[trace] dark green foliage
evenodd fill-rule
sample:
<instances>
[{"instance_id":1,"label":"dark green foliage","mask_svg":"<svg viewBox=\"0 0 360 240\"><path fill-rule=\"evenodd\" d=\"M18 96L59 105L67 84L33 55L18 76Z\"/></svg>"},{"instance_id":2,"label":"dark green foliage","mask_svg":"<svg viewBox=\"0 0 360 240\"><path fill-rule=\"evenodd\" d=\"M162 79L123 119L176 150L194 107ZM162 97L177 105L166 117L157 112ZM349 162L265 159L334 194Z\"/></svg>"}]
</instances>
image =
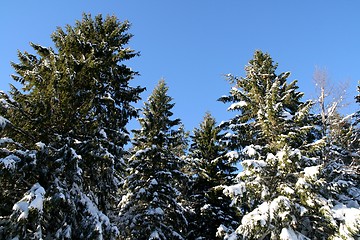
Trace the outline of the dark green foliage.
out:
<instances>
[{"instance_id":1,"label":"dark green foliage","mask_svg":"<svg viewBox=\"0 0 360 240\"><path fill-rule=\"evenodd\" d=\"M194 133L192 137L192 142L189 152L189 160L188 171L191 176L189 189L187 198L191 209L189 216L189 232L188 239L215 239L217 229L222 223L230 228L233 224L236 214L236 210L230 206L231 202L230 198L222 194L223 186L231 184L236 168L232 165L230 157L226 153L226 151L220 140L222 136L220 128L216 126L215 119L207 112L199 128L194 129Z\"/></svg>"},{"instance_id":2,"label":"dark green foliage","mask_svg":"<svg viewBox=\"0 0 360 240\"><path fill-rule=\"evenodd\" d=\"M146 103L143 112L144 117L139 119L140 124L142 128L134 131L135 135L133 143L134 147L129 162L129 175L124 184L124 190L126 193L121 202L120 219L122 226L121 230L124 234L124 239L184 239L187 223L184 213L184 209L179 202L182 200L180 185L186 179L184 175L180 170L183 165L183 161L178 155L179 146L184 146L183 130L179 128L180 119L170 119L173 114L171 110L173 107L172 98L167 95L168 88L162 79L156 87Z\"/></svg>"},{"instance_id":3,"label":"dark green foliage","mask_svg":"<svg viewBox=\"0 0 360 240\"><path fill-rule=\"evenodd\" d=\"M122 176L124 145L130 140L125 126L130 119L137 116L137 110L130 104L139 100L142 88L129 86L129 82L137 74L122 63L138 54L125 46L132 36L127 31L130 23L118 21L114 16L103 19L101 15L93 18L89 15L84 15L82 21L77 21L74 27L68 25L65 29L59 28L52 35L56 50L31 43L36 55L18 52L20 62L11 64L15 70L14 80L22 85L22 90L12 87L9 96L2 92L1 112L14 126L13 131L9 131L2 136L13 138L26 149L38 149L35 162L30 170L18 169L25 181L33 184L38 183L45 191L44 209L40 220L44 229L42 237L55 238L69 237L92 238L103 237L110 239L117 234L115 224L111 222L117 202L117 189Z\"/></svg>"},{"instance_id":4,"label":"dark green foliage","mask_svg":"<svg viewBox=\"0 0 360 240\"><path fill-rule=\"evenodd\" d=\"M15 87L12 87L11 96L17 103L9 114L14 125L22 125L23 130L31 131L32 135L40 135L34 139L40 139L46 144L55 140L57 135L70 136L96 135L99 128L104 128L108 136L122 144L127 140L112 129L123 128L130 118L136 116L136 110L128 104L139 99L139 94L143 89L130 87L128 83L136 73L120 63L137 55L133 50L124 47L132 36L126 32L129 26L127 22L121 23L114 17L109 17L104 21L100 15L93 20L89 15L84 15L83 21L76 23L75 27L67 26L65 31L60 28L51 36L59 52L57 54L53 49L31 44L38 55L18 52L20 63L12 64L17 74L13 76L15 80L21 83L25 92L18 91Z\"/></svg>"}]
</instances>

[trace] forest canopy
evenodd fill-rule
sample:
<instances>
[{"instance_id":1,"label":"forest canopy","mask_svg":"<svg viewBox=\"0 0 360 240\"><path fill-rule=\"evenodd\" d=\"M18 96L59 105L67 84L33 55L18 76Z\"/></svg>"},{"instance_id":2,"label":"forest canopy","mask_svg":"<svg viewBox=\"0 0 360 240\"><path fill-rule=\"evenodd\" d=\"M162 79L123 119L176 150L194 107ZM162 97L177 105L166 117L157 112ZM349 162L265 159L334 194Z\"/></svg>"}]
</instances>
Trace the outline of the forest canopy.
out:
<instances>
[{"instance_id":1,"label":"forest canopy","mask_svg":"<svg viewBox=\"0 0 360 240\"><path fill-rule=\"evenodd\" d=\"M344 117L339 111L337 102L327 102L322 91L317 101L303 101L304 93L298 91L297 81L290 81L290 72L278 72L278 65L268 53L256 50L246 66L244 76L227 75L229 92L218 99L224 103L224 111L234 112L231 118L217 121L213 115L205 110L203 120L193 131L188 131L181 121L181 116L174 116L175 100L169 94L169 87L164 79L160 79L141 110L135 107L146 86L132 86L132 81L139 74L128 66L128 61L139 56L139 52L128 47L132 37L129 21L119 21L115 16L90 15L84 14L82 19L55 31L51 36L54 48L31 43L33 53L19 51L17 61L11 64L15 72L10 91L0 93L0 239L254 239L360 239L360 156L359 136L360 110ZM139 129L128 129L130 119L139 121ZM360 84L355 101L360 105ZM321 106L319 111L312 111L317 103Z\"/></svg>"}]
</instances>

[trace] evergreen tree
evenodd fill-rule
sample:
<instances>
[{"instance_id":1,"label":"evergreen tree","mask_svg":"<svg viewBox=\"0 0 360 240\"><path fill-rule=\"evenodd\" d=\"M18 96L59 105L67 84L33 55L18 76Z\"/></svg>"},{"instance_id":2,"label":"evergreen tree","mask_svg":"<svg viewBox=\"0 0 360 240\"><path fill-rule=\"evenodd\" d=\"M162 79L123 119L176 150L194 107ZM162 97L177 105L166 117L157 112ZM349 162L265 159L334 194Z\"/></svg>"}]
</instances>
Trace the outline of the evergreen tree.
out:
<instances>
[{"instance_id":1,"label":"evergreen tree","mask_svg":"<svg viewBox=\"0 0 360 240\"><path fill-rule=\"evenodd\" d=\"M334 212L334 216L338 221L339 231L338 235L344 239L356 239L360 238L360 177L359 178L360 169L359 165L360 153L359 129L357 125L356 116L355 112L355 120L351 122L353 114L345 117L338 117L329 127L328 135L327 135L329 147L326 153L328 157L323 169L322 173L327 180L325 186L322 190L323 194L332 200L334 206L332 210Z\"/></svg>"},{"instance_id":2,"label":"evergreen tree","mask_svg":"<svg viewBox=\"0 0 360 240\"><path fill-rule=\"evenodd\" d=\"M130 104L139 100L142 88L129 86L129 82L137 74L122 62L139 55L126 46L132 35L127 33L129 22L120 22L114 17L107 16L104 20L100 14L93 19L90 15L84 15L82 21L77 21L74 27L69 25L64 29L58 28L51 36L57 50L31 43L36 55L18 52L20 63L12 63L16 73L12 78L23 86L21 90L11 85L10 96L2 92L1 113L20 131L10 131L3 136L15 139L26 149L37 149L36 159L28 170L15 168L29 184L29 190L21 200L14 205L7 231L10 238L28 232L26 224L33 220L30 216L32 212L22 206L31 207L30 196L37 198L36 191L40 192L44 199L42 215L36 218L41 224L43 238L61 239L68 238L114 238L119 232L112 221L114 210L118 201L116 196L123 166L124 145L130 140L125 127L130 118L137 116L137 110ZM29 211L29 217L17 222L18 215L23 216L25 211Z\"/></svg>"},{"instance_id":3,"label":"evergreen tree","mask_svg":"<svg viewBox=\"0 0 360 240\"><path fill-rule=\"evenodd\" d=\"M291 123L297 111L299 111L299 122L303 120L302 115L308 111L311 106L309 102L303 104L300 101L304 93L297 92L297 80L289 83L286 82L291 73L285 72L278 75L275 73L277 66L268 54L265 54L260 51L256 51L253 59L249 61L249 65L245 68L246 72L246 77L236 77L230 74L227 75L229 82L236 85L230 91L230 95L221 97L219 100L225 103L232 103L227 111L241 111L241 113L228 121L222 123L222 127L232 130L227 136L227 140L231 149L236 149L241 150L242 147L250 145L269 145L270 148L278 146L271 146L282 138L282 134L290 131L294 127ZM297 145L301 144L304 139L290 138L289 143Z\"/></svg>"},{"instance_id":4,"label":"evergreen tree","mask_svg":"<svg viewBox=\"0 0 360 240\"><path fill-rule=\"evenodd\" d=\"M142 128L134 131L133 149L129 162L129 175L124 183L124 191L128 193L122 198L119 222L124 226L120 229L124 232L124 239L184 239L186 232L186 227L187 223L184 212L184 208L180 203L182 197L179 186L183 180L185 176L180 170L183 166L183 161L178 155L179 146L183 146L184 142L182 129L179 127L180 119L171 119L173 113L171 111L174 105L171 97L167 95L168 88L162 79L158 84L145 104L143 112L144 117L138 120Z\"/></svg>"},{"instance_id":5,"label":"evergreen tree","mask_svg":"<svg viewBox=\"0 0 360 240\"><path fill-rule=\"evenodd\" d=\"M237 184L227 187L224 191L242 211L242 218L236 231L231 233L223 232L224 238L265 239L329 239L339 237L343 234L341 222L343 220L336 216L336 203L326 197L323 193L325 182L321 171L323 167L317 153L324 144L323 138L317 139L309 123L314 119L309 113L311 102L303 103L299 100L303 94L296 91L297 87L295 81L289 84L285 81L290 73L275 74L276 66L268 54L256 50L254 57L246 68L246 78L229 77L232 82L236 84L230 92L230 96L221 98L225 102L231 102L230 110L240 110L241 114L222 124L230 130L228 139L231 148L239 150L239 158L244 169L236 178ZM349 236L355 237L357 229L356 217L351 218L356 221L353 225L345 224L347 228L351 230ZM349 212L350 208L344 208Z\"/></svg>"},{"instance_id":6,"label":"evergreen tree","mask_svg":"<svg viewBox=\"0 0 360 240\"><path fill-rule=\"evenodd\" d=\"M199 128L195 128L190 149L189 158L189 173L191 176L191 184L188 193L188 197L190 204L191 212L189 218L189 234L187 239L215 239L216 235L216 228L223 224L229 227L233 224L236 213L235 209L229 206L232 200L222 194L223 185L228 185L232 183L233 176L236 169L231 162L231 156L227 155L225 148L219 140L222 136L220 128L216 126L215 119L207 112Z\"/></svg>"}]
</instances>

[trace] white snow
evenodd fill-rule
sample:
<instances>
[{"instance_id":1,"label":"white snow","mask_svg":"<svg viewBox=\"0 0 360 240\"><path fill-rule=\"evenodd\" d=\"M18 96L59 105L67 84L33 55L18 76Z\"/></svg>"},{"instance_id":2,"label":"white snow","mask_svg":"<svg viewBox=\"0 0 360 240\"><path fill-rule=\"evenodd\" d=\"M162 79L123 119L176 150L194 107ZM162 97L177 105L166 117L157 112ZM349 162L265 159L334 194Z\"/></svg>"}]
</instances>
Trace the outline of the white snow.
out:
<instances>
[{"instance_id":1,"label":"white snow","mask_svg":"<svg viewBox=\"0 0 360 240\"><path fill-rule=\"evenodd\" d=\"M280 234L280 240L310 240L310 239L301 234L296 232L290 227L286 228L283 228Z\"/></svg>"},{"instance_id":2,"label":"white snow","mask_svg":"<svg viewBox=\"0 0 360 240\"><path fill-rule=\"evenodd\" d=\"M228 228L222 224L217 228L216 237L221 237L223 239L230 240L234 240L238 239L238 237L235 231L234 233L231 228Z\"/></svg>"},{"instance_id":3,"label":"white snow","mask_svg":"<svg viewBox=\"0 0 360 240\"><path fill-rule=\"evenodd\" d=\"M9 121L3 117L1 115L0 117L0 128L3 129L4 129L6 125Z\"/></svg>"},{"instance_id":4,"label":"white snow","mask_svg":"<svg viewBox=\"0 0 360 240\"><path fill-rule=\"evenodd\" d=\"M230 91L235 92L239 92L239 89L235 87L232 87Z\"/></svg>"},{"instance_id":5,"label":"white snow","mask_svg":"<svg viewBox=\"0 0 360 240\"><path fill-rule=\"evenodd\" d=\"M107 139L107 135L104 129L101 129L99 132L99 133L103 138Z\"/></svg>"},{"instance_id":6,"label":"white snow","mask_svg":"<svg viewBox=\"0 0 360 240\"><path fill-rule=\"evenodd\" d=\"M224 137L227 138L229 138L235 135L232 133L228 133L230 132L226 133Z\"/></svg>"},{"instance_id":7,"label":"white snow","mask_svg":"<svg viewBox=\"0 0 360 240\"><path fill-rule=\"evenodd\" d=\"M315 204L312 198L308 197L307 196L306 203L307 205L311 207L314 207L315 205Z\"/></svg>"},{"instance_id":8,"label":"white snow","mask_svg":"<svg viewBox=\"0 0 360 240\"><path fill-rule=\"evenodd\" d=\"M43 203L45 192L44 188L38 183L37 183L32 186L32 187L24 196L20 201L14 204L13 209L13 210L21 212L17 220L20 221L21 219L25 219L27 218L29 213L29 209L35 209L40 212L42 212L43 208Z\"/></svg>"},{"instance_id":9,"label":"white snow","mask_svg":"<svg viewBox=\"0 0 360 240\"><path fill-rule=\"evenodd\" d=\"M150 185L158 185L158 183L156 179L152 179L150 182Z\"/></svg>"},{"instance_id":10,"label":"white snow","mask_svg":"<svg viewBox=\"0 0 360 240\"><path fill-rule=\"evenodd\" d=\"M267 155L267 159L266 157L267 162L273 160L277 159L276 158L272 153L268 153Z\"/></svg>"},{"instance_id":11,"label":"white snow","mask_svg":"<svg viewBox=\"0 0 360 240\"><path fill-rule=\"evenodd\" d=\"M81 160L82 158L82 156L77 154L75 149L71 148L70 149L71 153L73 158Z\"/></svg>"},{"instance_id":12,"label":"white snow","mask_svg":"<svg viewBox=\"0 0 360 240\"><path fill-rule=\"evenodd\" d=\"M108 100L114 102L116 101L111 97L110 93L105 93L105 95L100 98L103 100Z\"/></svg>"},{"instance_id":13,"label":"white snow","mask_svg":"<svg viewBox=\"0 0 360 240\"><path fill-rule=\"evenodd\" d=\"M20 161L20 158L12 154L12 155L7 156L4 158L0 159L0 164L4 165L5 168L10 169L15 169L16 163Z\"/></svg>"},{"instance_id":14,"label":"white snow","mask_svg":"<svg viewBox=\"0 0 360 240\"><path fill-rule=\"evenodd\" d=\"M216 236L218 237L223 236L227 231L228 233L228 228L222 224L217 228Z\"/></svg>"},{"instance_id":15,"label":"white snow","mask_svg":"<svg viewBox=\"0 0 360 240\"><path fill-rule=\"evenodd\" d=\"M164 212L161 208L157 207L156 209L155 207L154 213L158 215L163 215L164 213Z\"/></svg>"},{"instance_id":16,"label":"white snow","mask_svg":"<svg viewBox=\"0 0 360 240\"><path fill-rule=\"evenodd\" d=\"M147 214L152 215L164 215L164 211L159 207L158 207L154 209L152 208L151 208L147 210Z\"/></svg>"},{"instance_id":17,"label":"white snow","mask_svg":"<svg viewBox=\"0 0 360 240\"><path fill-rule=\"evenodd\" d=\"M130 159L131 160L135 159L133 158L139 157L144 154L151 150L151 148L145 148L147 149L142 149L137 151Z\"/></svg>"},{"instance_id":18,"label":"white snow","mask_svg":"<svg viewBox=\"0 0 360 240\"><path fill-rule=\"evenodd\" d=\"M149 240L154 239L160 239L160 237L158 231L154 230L156 231L153 231L149 237Z\"/></svg>"},{"instance_id":19,"label":"white snow","mask_svg":"<svg viewBox=\"0 0 360 240\"><path fill-rule=\"evenodd\" d=\"M207 210L211 208L211 205L210 204L206 204L199 209L202 211L203 211Z\"/></svg>"},{"instance_id":20,"label":"white snow","mask_svg":"<svg viewBox=\"0 0 360 240\"><path fill-rule=\"evenodd\" d=\"M253 231L265 231L266 226L276 221L281 221L285 223L286 220L290 218L294 219L296 217L291 215L292 203L289 198L284 196L280 196L269 202L264 202L251 212L245 215L242 219L241 224L236 231L246 237L252 236ZM280 239L289 240L304 240L308 238L290 228L284 228L281 233Z\"/></svg>"},{"instance_id":21,"label":"white snow","mask_svg":"<svg viewBox=\"0 0 360 240\"><path fill-rule=\"evenodd\" d=\"M247 167L247 168L252 167L256 169L265 167L266 165L267 167L267 163L263 160L243 160L241 163L244 168Z\"/></svg>"},{"instance_id":22,"label":"white snow","mask_svg":"<svg viewBox=\"0 0 360 240\"><path fill-rule=\"evenodd\" d=\"M227 153L226 152L226 157L230 158L231 160L235 159L238 159L239 157L239 155L237 151L231 151Z\"/></svg>"},{"instance_id":23,"label":"white snow","mask_svg":"<svg viewBox=\"0 0 360 240\"><path fill-rule=\"evenodd\" d=\"M306 208L303 206L297 203L295 203L295 205L296 209L300 212L300 216L304 216L304 214L308 212L307 208Z\"/></svg>"},{"instance_id":24,"label":"white snow","mask_svg":"<svg viewBox=\"0 0 360 240\"><path fill-rule=\"evenodd\" d=\"M146 192L147 191L143 188L140 188L138 192L138 194L145 194Z\"/></svg>"},{"instance_id":25,"label":"white snow","mask_svg":"<svg viewBox=\"0 0 360 240\"><path fill-rule=\"evenodd\" d=\"M231 104L229 108L227 109L228 111L238 109L242 107L247 106L247 103L244 101L241 101Z\"/></svg>"},{"instance_id":26,"label":"white snow","mask_svg":"<svg viewBox=\"0 0 360 240\"><path fill-rule=\"evenodd\" d=\"M284 156L286 156L286 154L287 154L285 149L282 150L279 150L281 151L277 152L276 156L278 157L279 161L283 162L284 160Z\"/></svg>"},{"instance_id":27,"label":"white snow","mask_svg":"<svg viewBox=\"0 0 360 240\"><path fill-rule=\"evenodd\" d=\"M35 198L36 199L33 199L29 206L29 208L34 208L41 212L43 209L43 203L45 192L44 188L39 185L38 185L35 191L34 190Z\"/></svg>"},{"instance_id":28,"label":"white snow","mask_svg":"<svg viewBox=\"0 0 360 240\"><path fill-rule=\"evenodd\" d=\"M64 231L64 237L69 238L70 240L71 234L71 227L69 224L69 227L68 225Z\"/></svg>"},{"instance_id":29,"label":"white snow","mask_svg":"<svg viewBox=\"0 0 360 240\"><path fill-rule=\"evenodd\" d=\"M325 140L324 139L320 139L312 143L305 145L305 147L317 146L321 146L325 144Z\"/></svg>"},{"instance_id":30,"label":"white snow","mask_svg":"<svg viewBox=\"0 0 360 240\"><path fill-rule=\"evenodd\" d=\"M250 157L254 156L257 152L256 149L257 147L258 149L258 146L250 145L248 146L247 146L241 151L246 154Z\"/></svg>"},{"instance_id":31,"label":"white snow","mask_svg":"<svg viewBox=\"0 0 360 240\"><path fill-rule=\"evenodd\" d=\"M268 216L269 206L267 202L264 202L251 212L247 214L243 217L241 222L242 226L244 226L240 231L243 235L247 236L250 234L247 232L255 226L259 224L263 227L267 224Z\"/></svg>"},{"instance_id":32,"label":"white snow","mask_svg":"<svg viewBox=\"0 0 360 240\"><path fill-rule=\"evenodd\" d=\"M242 196L245 191L246 193L246 186L244 182L240 182L237 184L229 186L225 186L224 190L223 191L224 194L233 198L234 197L239 195Z\"/></svg>"},{"instance_id":33,"label":"white snow","mask_svg":"<svg viewBox=\"0 0 360 240\"><path fill-rule=\"evenodd\" d=\"M13 143L14 142L11 138L3 137L4 138L0 138L0 145L4 144L5 143Z\"/></svg>"},{"instance_id":34,"label":"white snow","mask_svg":"<svg viewBox=\"0 0 360 240\"><path fill-rule=\"evenodd\" d=\"M343 236L347 237L347 239L354 239L350 237L352 236L352 232L356 232L359 231L360 227L360 209L354 208L349 208L342 204L336 204L332 209L333 214L335 219L336 219L340 221L340 235Z\"/></svg>"},{"instance_id":35,"label":"white snow","mask_svg":"<svg viewBox=\"0 0 360 240\"><path fill-rule=\"evenodd\" d=\"M283 240L297 240L297 236L293 230L292 228L283 228L280 235L280 239Z\"/></svg>"},{"instance_id":36,"label":"white snow","mask_svg":"<svg viewBox=\"0 0 360 240\"><path fill-rule=\"evenodd\" d=\"M354 117L355 114L353 113L351 114L350 114L342 118L340 122L341 123L345 122L350 121L350 119Z\"/></svg>"},{"instance_id":37,"label":"white snow","mask_svg":"<svg viewBox=\"0 0 360 240\"><path fill-rule=\"evenodd\" d=\"M75 184L74 184L72 189L71 190L72 194L75 194L79 196L81 202L84 206L85 207L84 211L91 217L91 222L92 220L95 227L93 231L97 231L100 235L101 238L102 236L101 234L104 228L109 228L110 226L110 221L108 217L101 211L100 211L91 199L81 191L80 191L79 187Z\"/></svg>"},{"instance_id":38,"label":"white snow","mask_svg":"<svg viewBox=\"0 0 360 240\"><path fill-rule=\"evenodd\" d=\"M267 186L264 186L262 191L261 192L261 197L262 199L266 199L268 195L269 197L270 195L270 194L269 190Z\"/></svg>"},{"instance_id":39,"label":"white snow","mask_svg":"<svg viewBox=\"0 0 360 240\"><path fill-rule=\"evenodd\" d=\"M284 188L284 192L288 194L294 194L295 192L293 189L287 186Z\"/></svg>"},{"instance_id":40,"label":"white snow","mask_svg":"<svg viewBox=\"0 0 360 240\"><path fill-rule=\"evenodd\" d=\"M37 142L35 145L40 149L38 150L43 150L44 149L46 145L45 144L41 142Z\"/></svg>"},{"instance_id":41,"label":"white snow","mask_svg":"<svg viewBox=\"0 0 360 240\"><path fill-rule=\"evenodd\" d=\"M319 173L319 172L321 165L316 165L318 166L313 166L304 168L304 176L305 178L315 180L317 176Z\"/></svg>"},{"instance_id":42,"label":"white snow","mask_svg":"<svg viewBox=\"0 0 360 240\"><path fill-rule=\"evenodd\" d=\"M288 112L284 110L282 113L282 117L286 120L292 120L293 119L293 115Z\"/></svg>"},{"instance_id":43,"label":"white snow","mask_svg":"<svg viewBox=\"0 0 360 240\"><path fill-rule=\"evenodd\" d=\"M279 196L272 201L271 202L269 206L270 219L274 219L277 217L281 219L281 220L285 220L290 213L291 206L291 202L290 201L287 197L283 196Z\"/></svg>"}]
</instances>

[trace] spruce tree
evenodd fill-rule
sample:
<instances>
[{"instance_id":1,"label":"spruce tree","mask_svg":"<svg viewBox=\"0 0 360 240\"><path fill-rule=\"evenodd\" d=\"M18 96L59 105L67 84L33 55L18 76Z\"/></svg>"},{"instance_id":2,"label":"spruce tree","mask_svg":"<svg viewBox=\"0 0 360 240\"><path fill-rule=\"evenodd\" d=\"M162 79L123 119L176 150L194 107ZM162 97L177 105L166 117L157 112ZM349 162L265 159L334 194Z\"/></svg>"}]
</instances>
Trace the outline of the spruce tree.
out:
<instances>
[{"instance_id":1,"label":"spruce tree","mask_svg":"<svg viewBox=\"0 0 360 240\"><path fill-rule=\"evenodd\" d=\"M231 184L236 169L233 165L231 159L220 140L222 136L221 129L217 126L214 117L207 113L199 128L195 128L193 133L191 146L189 152L189 164L188 164L190 179L190 185L187 196L191 211L189 217L189 234L187 239L215 239L216 235L216 229L222 224L228 227L232 227L236 213L235 209L229 206L231 202L230 198L222 195L223 185Z\"/></svg>"},{"instance_id":2,"label":"spruce tree","mask_svg":"<svg viewBox=\"0 0 360 240\"><path fill-rule=\"evenodd\" d=\"M118 21L116 17L110 15L104 19L99 15L93 18L89 15L84 15L82 21L77 21L74 26L67 25L65 29L59 28L51 35L56 49L31 43L36 54L18 52L20 63L12 63L16 73L12 78L23 87L19 90L13 85L9 95L2 93L1 110L4 115L18 131L9 131L3 136L13 138L25 148L36 150L36 159L28 170L18 169L28 185L29 191L15 204L8 230L10 238L30 231L25 225L32 220L31 216L32 212L21 206L31 207L31 200L28 196L33 196L39 189L44 199L41 215L35 219L41 224L43 238L53 239L84 238L88 239L101 238L112 239L118 235L118 231L112 218L117 201L117 190L122 177L124 146L130 139L125 126L131 117L137 117L137 110L130 104L139 100L139 94L144 90L139 87L131 87L129 83L137 73L122 63L138 55L138 54L126 46L132 35L127 32L130 23ZM29 217L16 220L28 211Z\"/></svg>"},{"instance_id":3,"label":"spruce tree","mask_svg":"<svg viewBox=\"0 0 360 240\"><path fill-rule=\"evenodd\" d=\"M141 129L134 131L133 149L129 161L129 174L124 183L124 191L128 193L123 196L120 206L121 207L119 220L122 224L121 230L124 234L123 239L185 239L187 223L184 212L184 208L180 203L182 197L181 194L180 184L185 178L184 174L180 171L183 166L183 161L178 155L179 146L183 146L184 142L183 136L183 132L180 126L180 119L171 119L173 106L172 99L167 93L168 88L162 79L158 84L145 104L143 112L144 117L139 119Z\"/></svg>"},{"instance_id":4,"label":"spruce tree","mask_svg":"<svg viewBox=\"0 0 360 240\"><path fill-rule=\"evenodd\" d=\"M359 158L360 160L359 129L357 118L357 113L344 117L340 117L329 126L329 131L327 136L328 142L327 160L324 164L324 168L322 169L322 173L327 180L322 192L327 198L332 200L333 206L332 210L338 226L339 230L338 236L344 239L356 239L360 238L360 179L359 175L360 171ZM355 116L354 120L350 117Z\"/></svg>"},{"instance_id":5,"label":"spruce tree","mask_svg":"<svg viewBox=\"0 0 360 240\"><path fill-rule=\"evenodd\" d=\"M303 112L309 111L310 103L301 104L300 100L304 94L297 91L297 80L290 83L285 82L290 75L289 71L279 74L275 73L277 66L268 54L265 54L260 51L256 51L253 59L249 61L249 65L245 68L246 72L246 77L238 77L228 74L227 77L230 83L236 85L230 89L230 95L221 97L219 100L225 103L231 103L227 111L240 111L241 113L228 121L222 122L222 127L232 130L227 137L230 149L236 149L253 144L254 145L263 145L268 144L270 148L275 146L270 145L280 140L283 133L289 132L292 127L290 123L300 104ZM300 139L292 138L288 140L297 141L292 144L301 144Z\"/></svg>"},{"instance_id":6,"label":"spruce tree","mask_svg":"<svg viewBox=\"0 0 360 240\"><path fill-rule=\"evenodd\" d=\"M329 239L339 237L342 232L341 220L334 215L334 203L323 194L325 179L322 174L323 165L317 154L319 149L325 144L323 138L317 139L311 123L315 119L309 113L311 102L303 103L299 100L303 94L297 91L296 81L286 83L289 73L276 74L276 65L268 54L256 50L254 57L246 68L246 77L240 78L229 75L231 82L235 84L228 97L221 97L222 101L232 103L228 110L240 110L241 113L223 124L229 131L226 139L229 143L230 148L239 151L239 158L244 169L236 176L237 184L227 187L224 191L242 211L242 218L236 231L231 233L223 232L225 238L264 239Z\"/></svg>"}]
</instances>

